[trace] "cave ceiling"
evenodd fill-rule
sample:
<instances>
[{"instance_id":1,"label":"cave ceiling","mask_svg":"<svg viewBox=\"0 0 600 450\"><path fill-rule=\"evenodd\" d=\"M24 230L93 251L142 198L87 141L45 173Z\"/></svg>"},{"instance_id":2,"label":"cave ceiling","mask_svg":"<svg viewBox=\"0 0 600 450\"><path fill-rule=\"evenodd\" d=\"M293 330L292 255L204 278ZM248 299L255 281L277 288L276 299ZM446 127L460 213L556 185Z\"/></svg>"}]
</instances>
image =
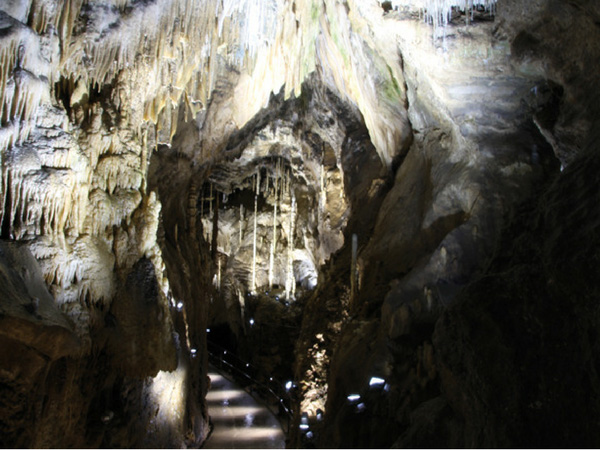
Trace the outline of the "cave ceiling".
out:
<instances>
[{"instance_id":1,"label":"cave ceiling","mask_svg":"<svg viewBox=\"0 0 600 450\"><path fill-rule=\"evenodd\" d=\"M11 395L44 385L45 374L68 373L81 389L60 385L49 395L89 406L110 403L108 392L126 391L118 403L130 413L140 407L139 428L153 422L146 441L137 441L133 431L119 442L91 427L84 438L75 432L98 417L74 418L50 400L53 413L40 418L40 430L19 436L20 417L34 417L39 408L6 412L16 424L6 442L15 446L54 446L64 444L51 429L52 417L68 422L68 446L183 445L183 431L175 437L164 430L191 428L187 442L198 446L208 430L207 410L198 402L207 388L201 367L209 320L227 323L236 337L247 333L249 297L270 292L290 312L299 298L306 314L293 346L300 356L294 363L301 409L313 415L319 410L343 411L344 398L371 372L404 380L392 363L394 343L430 333L417 358L430 361L432 325L499 252L499 235L521 201L536 196L541 185L574 162L592 140L600 105L596 97L600 13L597 1L442 0L3 0L0 4L0 238L9 242L0 260L7 287L6 328L1 338L25 350L31 363L30 376L15 382L23 363L10 355L11 373L0 372L0 387ZM330 364L342 373L361 375L327 381ZM375 349L368 346L353 330L365 330ZM337 361L331 356L338 342L344 342ZM96 381L102 394L86 395ZM366 357L353 363L352 349ZM433 383L435 373L414 391ZM76 359L53 364L65 355Z\"/></svg>"}]
</instances>

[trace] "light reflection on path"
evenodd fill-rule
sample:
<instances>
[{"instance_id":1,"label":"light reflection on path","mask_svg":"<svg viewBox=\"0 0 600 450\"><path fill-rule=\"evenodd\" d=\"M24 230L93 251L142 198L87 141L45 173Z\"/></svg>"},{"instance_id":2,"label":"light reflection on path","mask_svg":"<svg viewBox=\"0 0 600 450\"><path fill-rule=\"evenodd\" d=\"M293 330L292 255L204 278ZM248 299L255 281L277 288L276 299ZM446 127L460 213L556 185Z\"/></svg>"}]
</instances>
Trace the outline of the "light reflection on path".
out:
<instances>
[{"instance_id":1,"label":"light reflection on path","mask_svg":"<svg viewBox=\"0 0 600 450\"><path fill-rule=\"evenodd\" d=\"M285 436L278 421L267 408L259 403L242 389L224 377L213 370L209 370L209 376L211 380L211 387L207 395L207 403L214 428L212 433L202 448L211 449L220 448L224 449L239 448L285 448Z\"/></svg>"}]
</instances>

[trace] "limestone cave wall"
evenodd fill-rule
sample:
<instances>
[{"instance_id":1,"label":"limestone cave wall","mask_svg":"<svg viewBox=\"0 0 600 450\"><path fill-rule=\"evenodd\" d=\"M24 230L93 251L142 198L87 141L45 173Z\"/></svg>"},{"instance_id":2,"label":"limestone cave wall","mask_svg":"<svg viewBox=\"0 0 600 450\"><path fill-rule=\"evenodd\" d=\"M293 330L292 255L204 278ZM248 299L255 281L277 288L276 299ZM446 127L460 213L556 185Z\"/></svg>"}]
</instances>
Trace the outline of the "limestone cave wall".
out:
<instances>
[{"instance_id":1,"label":"limestone cave wall","mask_svg":"<svg viewBox=\"0 0 600 450\"><path fill-rule=\"evenodd\" d=\"M295 422L289 437L291 446L375 447L468 446L597 446L596 362L597 156L599 6L592 0L371 1L345 0L177 0L5 0L0 6L0 276L0 442L7 447L198 447L210 431L206 404L207 339L216 339L278 378L294 380ZM308 419L310 433L297 425Z\"/></svg>"}]
</instances>

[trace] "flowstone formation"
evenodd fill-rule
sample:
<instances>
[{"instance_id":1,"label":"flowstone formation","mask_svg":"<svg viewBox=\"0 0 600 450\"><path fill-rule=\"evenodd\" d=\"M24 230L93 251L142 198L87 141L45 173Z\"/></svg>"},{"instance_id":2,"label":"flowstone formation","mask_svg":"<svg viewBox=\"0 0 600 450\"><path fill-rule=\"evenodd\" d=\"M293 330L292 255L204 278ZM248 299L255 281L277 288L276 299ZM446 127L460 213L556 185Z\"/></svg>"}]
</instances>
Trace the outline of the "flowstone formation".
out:
<instances>
[{"instance_id":1,"label":"flowstone formation","mask_svg":"<svg viewBox=\"0 0 600 450\"><path fill-rule=\"evenodd\" d=\"M290 436L291 446L478 446L599 445L593 431L598 409L591 396L569 394L568 385L597 389L594 367L595 283L580 261L597 261L593 197L598 100L596 95L600 8L593 0L459 0L293 0L65 0L5 1L0 6L0 251L1 299L0 442L7 447L79 447L200 446L210 430L206 406L207 332L269 372L294 382L295 419ZM572 378L562 360L583 368ZM529 219L520 204L536 211Z\"/></svg>"}]
</instances>

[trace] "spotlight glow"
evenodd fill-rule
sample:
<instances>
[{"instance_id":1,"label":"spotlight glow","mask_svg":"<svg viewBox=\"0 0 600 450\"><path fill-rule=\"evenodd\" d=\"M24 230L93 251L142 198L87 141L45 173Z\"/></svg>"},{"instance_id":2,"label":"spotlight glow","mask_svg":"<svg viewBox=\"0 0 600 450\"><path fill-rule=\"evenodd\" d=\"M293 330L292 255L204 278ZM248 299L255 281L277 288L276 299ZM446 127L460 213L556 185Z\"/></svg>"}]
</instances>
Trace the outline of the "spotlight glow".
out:
<instances>
[{"instance_id":1,"label":"spotlight glow","mask_svg":"<svg viewBox=\"0 0 600 450\"><path fill-rule=\"evenodd\" d=\"M180 423L185 413L185 407L187 395L186 374L186 370L184 365L180 364L175 371L169 372L159 371L156 377L152 378L149 385L149 397L151 402L156 406L157 412L154 424L155 427L169 426L173 427Z\"/></svg>"},{"instance_id":2,"label":"spotlight glow","mask_svg":"<svg viewBox=\"0 0 600 450\"><path fill-rule=\"evenodd\" d=\"M375 376L370 379L369 384L370 387L379 387L385 384L385 380L379 377L378 377Z\"/></svg>"},{"instance_id":3,"label":"spotlight glow","mask_svg":"<svg viewBox=\"0 0 600 450\"><path fill-rule=\"evenodd\" d=\"M236 400L241 398L244 396L244 392L239 390L224 390L220 391L209 391L206 396L207 403L222 403L223 400Z\"/></svg>"},{"instance_id":4,"label":"spotlight glow","mask_svg":"<svg viewBox=\"0 0 600 450\"><path fill-rule=\"evenodd\" d=\"M250 428L243 428L243 433L239 432L239 436L231 436L231 430L226 428L220 429L215 428L215 429L211 435L213 440L219 440L236 443L240 446L234 448L244 448L243 445L248 445L248 442L255 442L266 441L267 445L274 441L284 441L281 429L275 428L253 426ZM257 449L261 447L253 447Z\"/></svg>"},{"instance_id":5,"label":"spotlight glow","mask_svg":"<svg viewBox=\"0 0 600 450\"><path fill-rule=\"evenodd\" d=\"M221 420L237 420L244 421L246 417L250 414L256 417L265 412L261 407L257 406L235 406L230 404L227 408L212 408L210 414L214 421ZM216 406L222 406L222 402L214 402L213 405ZM231 400L237 400L232 398Z\"/></svg>"},{"instance_id":6,"label":"spotlight glow","mask_svg":"<svg viewBox=\"0 0 600 450\"><path fill-rule=\"evenodd\" d=\"M351 403L354 403L360 400L361 396L358 394L351 394L347 396L347 400Z\"/></svg>"}]
</instances>

